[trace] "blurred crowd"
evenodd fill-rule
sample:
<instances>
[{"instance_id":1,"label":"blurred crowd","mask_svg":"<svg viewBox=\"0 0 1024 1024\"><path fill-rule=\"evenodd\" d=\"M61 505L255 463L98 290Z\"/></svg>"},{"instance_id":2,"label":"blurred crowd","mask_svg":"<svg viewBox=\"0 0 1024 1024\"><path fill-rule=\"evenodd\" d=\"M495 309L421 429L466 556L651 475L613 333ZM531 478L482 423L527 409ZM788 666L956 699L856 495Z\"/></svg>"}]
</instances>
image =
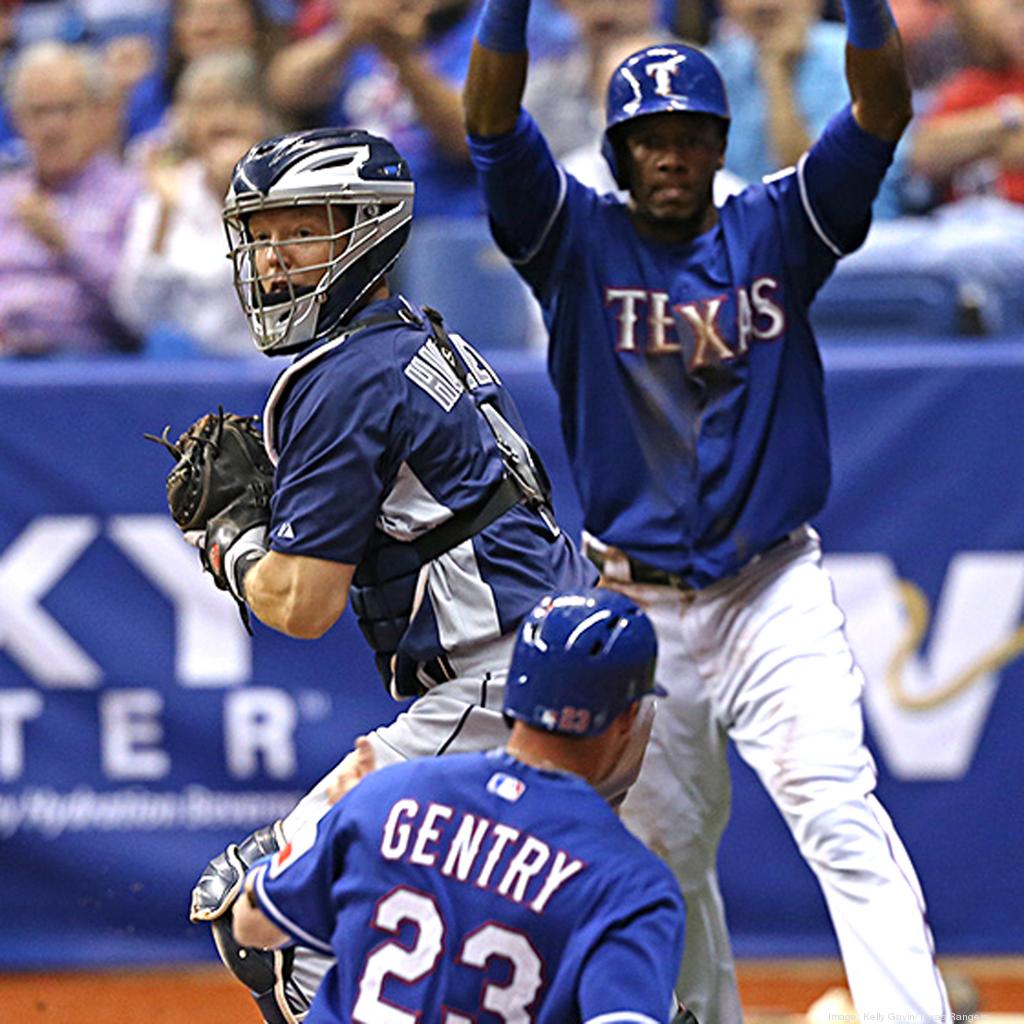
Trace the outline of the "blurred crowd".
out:
<instances>
[{"instance_id":1,"label":"blurred crowd","mask_svg":"<svg viewBox=\"0 0 1024 1024\"><path fill-rule=\"evenodd\" d=\"M463 132L460 98L479 0L0 0L0 356L41 357L129 352L152 358L255 355L234 291L219 210L234 161L254 142L275 132L320 124L358 125L389 137L409 161L417 182L416 224L461 224L487 231ZM534 0L530 24L532 61L526 103L569 170L597 188L615 188L600 157L603 92L610 70L623 56L653 40L674 37L704 45L720 66L731 95L733 122L719 196L794 162L848 98L844 74L845 29L831 0ZM1024 235L1024 0L891 0L907 53L918 112L875 206L875 226L860 260L915 264L925 258L957 260L965 238L979 237L998 272L1017 274ZM444 238L423 227L421 237Z\"/></svg>"}]
</instances>

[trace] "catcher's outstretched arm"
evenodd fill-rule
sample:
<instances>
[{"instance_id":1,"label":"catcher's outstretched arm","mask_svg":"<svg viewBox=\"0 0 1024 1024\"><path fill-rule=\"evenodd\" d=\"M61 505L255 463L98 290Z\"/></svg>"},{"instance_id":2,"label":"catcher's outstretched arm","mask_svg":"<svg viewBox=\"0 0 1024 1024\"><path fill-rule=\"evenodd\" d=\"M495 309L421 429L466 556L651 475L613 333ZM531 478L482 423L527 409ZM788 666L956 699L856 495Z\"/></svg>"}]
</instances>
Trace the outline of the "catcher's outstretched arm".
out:
<instances>
[{"instance_id":1,"label":"catcher's outstretched arm","mask_svg":"<svg viewBox=\"0 0 1024 1024\"><path fill-rule=\"evenodd\" d=\"M356 566L311 557L271 551L259 560L246 575L244 581L245 600L251 611L265 624L294 638L315 639L324 634L338 619L346 607L349 590Z\"/></svg>"}]
</instances>

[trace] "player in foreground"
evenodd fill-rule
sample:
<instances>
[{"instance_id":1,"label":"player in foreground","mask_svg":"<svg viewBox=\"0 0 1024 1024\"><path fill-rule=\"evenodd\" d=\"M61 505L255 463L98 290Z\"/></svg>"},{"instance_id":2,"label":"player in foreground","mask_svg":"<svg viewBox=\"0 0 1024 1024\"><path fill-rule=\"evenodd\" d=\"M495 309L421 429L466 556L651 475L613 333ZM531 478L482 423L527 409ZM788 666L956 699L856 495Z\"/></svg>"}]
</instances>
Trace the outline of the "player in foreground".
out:
<instances>
[{"instance_id":1,"label":"player in foreground","mask_svg":"<svg viewBox=\"0 0 1024 1024\"><path fill-rule=\"evenodd\" d=\"M236 166L224 209L238 291L258 348L269 355L294 355L271 390L263 416L263 440L274 466L269 474L256 457L240 460L235 481L227 455L246 442L237 422L210 416L176 447L182 457L168 483L176 520L202 550L204 566L247 612L291 637L315 638L327 631L351 601L389 691L397 698L416 698L394 721L371 732L366 741L378 764L500 745L509 735L502 713L502 691L517 627L543 594L592 584L597 575L553 521L544 477L521 433L518 414L498 377L465 341L446 332L437 315L391 293L385 276L406 243L415 189L406 164L388 141L358 130L320 129L274 138L255 146ZM229 968L251 989L270 1024L300 1020L328 962L303 952L261 957L232 943L230 913L247 863L293 839L299 829L326 811L333 771L281 823L259 831L212 861L193 891L192 920L211 922L218 949ZM354 753L337 770L353 767Z\"/></svg>"},{"instance_id":2,"label":"player in foreground","mask_svg":"<svg viewBox=\"0 0 1024 1024\"><path fill-rule=\"evenodd\" d=\"M624 59L609 81L605 153L628 202L590 191L560 169L521 101L528 60L524 35L530 0L486 0L464 92L467 126L496 239L542 303L550 338L549 368L560 399L564 438L584 508L585 548L609 586L621 587L644 605L659 635L659 681L667 690L641 777L623 804L624 821L653 849L664 852L686 895L689 922L679 992L701 1020L735 1024L742 1016L715 865L731 799L725 746L730 738L769 792L823 890L858 1013L918 1021L942 1020L949 1009L915 872L890 820L873 794L876 770L863 740L860 673L849 649L815 532L805 524L823 508L831 477L821 362L808 318L809 305L841 256L859 247L867 232L873 200L912 111L899 35L885 0L843 0L848 28L847 78L852 98L798 164L714 207L711 181L723 161L731 117L719 71L702 51L683 45L650 46Z\"/></svg>"},{"instance_id":3,"label":"player in foreground","mask_svg":"<svg viewBox=\"0 0 1024 1024\"><path fill-rule=\"evenodd\" d=\"M307 1016L308 1023L377 1024L420 1020L467 1024L483 1009L488 1020L541 1024L664 1024L671 1014L676 965L682 950L685 912L677 885L667 867L630 835L595 788L614 774L637 724L639 705L654 691L655 635L647 617L626 597L608 590L583 590L544 598L524 623L514 648L503 708L515 723L503 749L384 768L367 776L318 822L302 829L285 849L251 868L234 919L235 938L243 945L266 947L303 942L337 958Z\"/></svg>"}]
</instances>

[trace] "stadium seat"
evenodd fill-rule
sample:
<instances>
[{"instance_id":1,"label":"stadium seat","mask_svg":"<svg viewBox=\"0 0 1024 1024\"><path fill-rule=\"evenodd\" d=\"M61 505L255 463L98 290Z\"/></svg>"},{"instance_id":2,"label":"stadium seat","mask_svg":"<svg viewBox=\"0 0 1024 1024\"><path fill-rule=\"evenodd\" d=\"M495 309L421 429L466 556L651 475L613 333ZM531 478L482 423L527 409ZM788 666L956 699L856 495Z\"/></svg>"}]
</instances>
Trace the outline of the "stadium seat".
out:
<instances>
[{"instance_id":1,"label":"stadium seat","mask_svg":"<svg viewBox=\"0 0 1024 1024\"><path fill-rule=\"evenodd\" d=\"M963 332L963 315L959 285L952 273L940 270L905 269L886 271L879 269L861 270L840 266L821 290L812 308L811 318L816 329L830 335L843 334L862 335L882 332L887 339L899 334L953 336Z\"/></svg>"},{"instance_id":2,"label":"stadium seat","mask_svg":"<svg viewBox=\"0 0 1024 1024\"><path fill-rule=\"evenodd\" d=\"M409 243L396 269L393 283L413 301L435 307L442 312L449 327L463 335L482 350L526 348L532 345L542 328L538 306L526 287L496 246L484 219L432 218L414 222Z\"/></svg>"}]
</instances>

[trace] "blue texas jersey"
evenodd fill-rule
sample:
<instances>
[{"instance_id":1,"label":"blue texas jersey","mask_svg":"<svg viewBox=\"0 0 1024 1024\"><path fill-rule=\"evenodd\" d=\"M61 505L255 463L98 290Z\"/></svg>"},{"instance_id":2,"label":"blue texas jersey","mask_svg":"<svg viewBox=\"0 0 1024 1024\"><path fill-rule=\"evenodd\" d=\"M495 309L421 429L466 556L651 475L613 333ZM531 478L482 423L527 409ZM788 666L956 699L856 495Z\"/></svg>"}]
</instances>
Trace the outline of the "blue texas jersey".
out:
<instances>
[{"instance_id":1,"label":"blue texas jersey","mask_svg":"<svg viewBox=\"0 0 1024 1024\"><path fill-rule=\"evenodd\" d=\"M311 823L284 850L254 867L256 895L265 914L297 940L338 959L318 993L307 1023L379 1024L384 1021L430 1024L665 1024L670 1015L674 981L682 952L685 915L682 897L667 867L630 835L598 793L578 776L531 768L498 750L392 765L368 776L318 823Z\"/></svg>"},{"instance_id":2,"label":"blue texas jersey","mask_svg":"<svg viewBox=\"0 0 1024 1024\"><path fill-rule=\"evenodd\" d=\"M271 547L277 551L357 565L376 527L397 541L411 541L461 511L478 505L502 477L503 466L493 434L463 385L430 341L420 312L399 296L368 305L353 322L374 321L351 335L323 343L299 356L274 384L264 415L265 432L276 466L270 529ZM398 649L419 662L509 633L545 592L592 584L594 570L563 534L556 535L539 515L518 504L473 537L428 563L422 578L423 599ZM493 369L459 337L452 336L470 372L469 383L492 397L507 420L522 431L519 415Z\"/></svg>"},{"instance_id":3,"label":"blue texas jersey","mask_svg":"<svg viewBox=\"0 0 1024 1024\"><path fill-rule=\"evenodd\" d=\"M550 336L549 369L561 403L562 426L589 533L700 587L731 572L820 510L830 486L830 460L820 361L807 309L839 256L861 244L869 223L871 204L894 148L860 129L848 108L838 115L797 167L751 187L724 203L715 226L686 244L662 245L639 236L624 204L613 195L600 196L558 168L532 120L524 111L514 132L489 139L470 139L496 238L540 300Z\"/></svg>"}]
</instances>

